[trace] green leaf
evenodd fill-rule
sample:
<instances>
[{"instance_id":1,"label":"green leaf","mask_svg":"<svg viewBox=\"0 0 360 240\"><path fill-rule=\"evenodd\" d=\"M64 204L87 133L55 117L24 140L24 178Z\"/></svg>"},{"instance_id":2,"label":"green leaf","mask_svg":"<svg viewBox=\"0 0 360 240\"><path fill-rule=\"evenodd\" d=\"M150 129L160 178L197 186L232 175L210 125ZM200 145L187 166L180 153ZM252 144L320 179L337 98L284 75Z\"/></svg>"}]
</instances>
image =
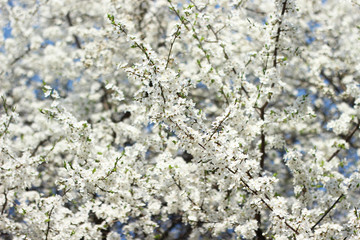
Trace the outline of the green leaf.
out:
<instances>
[{"instance_id":1,"label":"green leaf","mask_svg":"<svg viewBox=\"0 0 360 240\"><path fill-rule=\"evenodd\" d=\"M342 144L338 144L338 148L345 149L345 144L343 142Z\"/></svg>"},{"instance_id":2,"label":"green leaf","mask_svg":"<svg viewBox=\"0 0 360 240\"><path fill-rule=\"evenodd\" d=\"M113 22L114 20L114 16L109 14L108 15L108 19Z\"/></svg>"}]
</instances>

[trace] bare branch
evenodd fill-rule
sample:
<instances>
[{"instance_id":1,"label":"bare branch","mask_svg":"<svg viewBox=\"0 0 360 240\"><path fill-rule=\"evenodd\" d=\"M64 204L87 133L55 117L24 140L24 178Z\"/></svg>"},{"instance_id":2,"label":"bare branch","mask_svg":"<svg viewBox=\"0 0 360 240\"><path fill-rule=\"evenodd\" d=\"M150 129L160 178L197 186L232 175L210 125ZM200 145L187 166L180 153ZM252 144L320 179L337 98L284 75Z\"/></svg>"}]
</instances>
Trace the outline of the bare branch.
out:
<instances>
[{"instance_id":1,"label":"bare branch","mask_svg":"<svg viewBox=\"0 0 360 240\"><path fill-rule=\"evenodd\" d=\"M316 226L320 224L322 220L326 217L329 212L334 208L337 203L339 203L342 198L346 196L343 194L341 194L338 198L333 204L333 205L328 208L324 213L320 219L311 227L311 230L314 231L314 230L316 227Z\"/></svg>"},{"instance_id":2,"label":"bare branch","mask_svg":"<svg viewBox=\"0 0 360 240\"><path fill-rule=\"evenodd\" d=\"M77 35L73 34L73 35L77 48L81 49L82 47L79 39ZM70 16L70 12L69 11L66 15L66 18L68 23L70 27L73 26L72 21Z\"/></svg>"},{"instance_id":3,"label":"bare branch","mask_svg":"<svg viewBox=\"0 0 360 240\"><path fill-rule=\"evenodd\" d=\"M175 42L176 38L180 36L180 31L181 27L182 26L178 25L177 30L174 34L174 37L171 43L170 48L168 54L167 61L165 69L167 69L170 61L170 57L173 46Z\"/></svg>"},{"instance_id":4,"label":"bare branch","mask_svg":"<svg viewBox=\"0 0 360 240\"><path fill-rule=\"evenodd\" d=\"M360 119L357 124L346 137L344 140L347 142L351 142L350 141L352 137L359 128L360 126ZM339 149L335 151L327 160L327 162L329 162L339 153L341 149Z\"/></svg>"},{"instance_id":5,"label":"bare branch","mask_svg":"<svg viewBox=\"0 0 360 240\"><path fill-rule=\"evenodd\" d=\"M48 238L50 230L51 216L55 206L54 205L48 213L48 219L46 219L47 225L46 233L45 238L45 240L48 240Z\"/></svg>"},{"instance_id":6,"label":"bare branch","mask_svg":"<svg viewBox=\"0 0 360 240\"><path fill-rule=\"evenodd\" d=\"M6 191L4 191L5 200L2 207L1 214L2 215L5 211L7 204L8 200Z\"/></svg>"}]
</instances>

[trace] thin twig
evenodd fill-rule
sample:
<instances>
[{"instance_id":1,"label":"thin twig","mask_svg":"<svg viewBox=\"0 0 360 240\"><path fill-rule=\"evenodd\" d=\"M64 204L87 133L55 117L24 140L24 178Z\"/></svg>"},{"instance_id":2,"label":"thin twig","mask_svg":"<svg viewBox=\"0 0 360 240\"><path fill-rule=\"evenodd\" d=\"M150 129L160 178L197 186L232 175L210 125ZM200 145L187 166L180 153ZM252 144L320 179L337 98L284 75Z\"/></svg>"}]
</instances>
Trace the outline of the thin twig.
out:
<instances>
[{"instance_id":1,"label":"thin twig","mask_svg":"<svg viewBox=\"0 0 360 240\"><path fill-rule=\"evenodd\" d=\"M298 230L297 230L293 227L286 221L284 217L278 215L274 215L277 217L282 220L284 220L285 225L289 228L297 235L299 234ZM258 192L256 190L252 190L246 182L241 178L240 179L240 180L246 187L249 191L253 193L253 194L258 196ZM272 212L274 211L272 207L261 197L259 197L262 203ZM268 196L265 195L266 198L269 199Z\"/></svg>"},{"instance_id":2,"label":"thin twig","mask_svg":"<svg viewBox=\"0 0 360 240\"><path fill-rule=\"evenodd\" d=\"M80 41L77 35L73 34L73 35L77 48L81 49L82 48L81 45ZM70 12L69 11L66 15L66 18L69 25L71 27L73 26L72 21L70 16Z\"/></svg>"},{"instance_id":3,"label":"thin twig","mask_svg":"<svg viewBox=\"0 0 360 240\"><path fill-rule=\"evenodd\" d=\"M155 63L150 57L147 51L147 49L143 44L143 43L138 44L140 43L133 41L134 42L134 46L140 49L144 54L146 58L149 62L151 66L153 66L154 73L156 74L158 73L158 69L155 64ZM118 24L115 23L113 16L108 16L114 26L120 28L118 29L126 35L127 35L127 33L122 25ZM163 88L160 82L158 82L162 99L163 99L163 102L166 103L166 99L165 97ZM153 85L151 79L149 85L151 88Z\"/></svg>"},{"instance_id":4,"label":"thin twig","mask_svg":"<svg viewBox=\"0 0 360 240\"><path fill-rule=\"evenodd\" d=\"M188 31L190 30L188 26L187 27L187 22L185 22L184 18L181 17L178 11L178 9L177 11L171 2L169 2L171 6L171 7L170 9L175 12L176 16L180 19L181 22L185 27Z\"/></svg>"},{"instance_id":5,"label":"thin twig","mask_svg":"<svg viewBox=\"0 0 360 240\"><path fill-rule=\"evenodd\" d=\"M3 206L2 205L1 216L3 214L6 208L6 207L8 200L6 191L4 191L5 200Z\"/></svg>"},{"instance_id":6,"label":"thin twig","mask_svg":"<svg viewBox=\"0 0 360 240\"><path fill-rule=\"evenodd\" d=\"M277 63L277 55L278 47L279 47L278 45L281 32L281 22L280 22L277 30L277 34L275 42L274 57L273 65L276 69ZM282 17L285 13L287 3L287 1L288 0L284 1L282 10L281 15Z\"/></svg>"},{"instance_id":7,"label":"thin twig","mask_svg":"<svg viewBox=\"0 0 360 240\"><path fill-rule=\"evenodd\" d=\"M177 186L180 191L181 191L183 190L180 184L181 183L177 183L173 175L171 176L174 181L175 185ZM186 194L189 201L195 206L197 206L197 205L190 197L187 193L184 194ZM201 207L199 208L202 210L203 210Z\"/></svg>"},{"instance_id":8,"label":"thin twig","mask_svg":"<svg viewBox=\"0 0 360 240\"><path fill-rule=\"evenodd\" d=\"M51 216L55 206L54 205L48 214L47 225L46 235L45 240L48 240L48 236L50 231L50 228Z\"/></svg>"},{"instance_id":9,"label":"thin twig","mask_svg":"<svg viewBox=\"0 0 360 240\"><path fill-rule=\"evenodd\" d=\"M312 231L314 231L315 227L319 224L335 206L336 204L340 202L340 200L346 195L342 194L338 197L338 198L333 204L332 206L327 209L323 215L311 228Z\"/></svg>"},{"instance_id":10,"label":"thin twig","mask_svg":"<svg viewBox=\"0 0 360 240\"><path fill-rule=\"evenodd\" d=\"M205 57L206 58L208 63L211 64L210 57L210 55L206 52L208 51L204 49L202 41L199 37L195 30L194 26L191 22L185 22L185 18L181 16L178 10L177 11L171 2L170 3L171 7L170 9L175 12L175 13L187 30L190 31L190 30L187 25L187 23L188 23L192 26L191 27L193 33L193 37L197 40L198 44L198 48L204 53Z\"/></svg>"},{"instance_id":11,"label":"thin twig","mask_svg":"<svg viewBox=\"0 0 360 240\"><path fill-rule=\"evenodd\" d=\"M13 65L21 59L30 52L30 51L31 50L29 46L26 51L19 56L14 59L10 64L11 65Z\"/></svg>"},{"instance_id":12,"label":"thin twig","mask_svg":"<svg viewBox=\"0 0 360 240\"><path fill-rule=\"evenodd\" d=\"M207 143L211 140L214 134L218 131L225 120L230 116L231 110L229 110L228 114L220 121L218 125L212 133L208 139Z\"/></svg>"},{"instance_id":13,"label":"thin twig","mask_svg":"<svg viewBox=\"0 0 360 240\"><path fill-rule=\"evenodd\" d=\"M171 43L170 48L168 53L167 62L165 68L166 70L168 67L168 65L170 61L171 52L176 39L176 38L180 36L180 31L181 27L182 26L178 25L177 30L174 34L174 37Z\"/></svg>"},{"instance_id":14,"label":"thin twig","mask_svg":"<svg viewBox=\"0 0 360 240\"><path fill-rule=\"evenodd\" d=\"M47 137L47 138L40 141L35 148L30 156L31 157L35 156L35 155L37 152L40 146L41 146L45 143L50 140L50 137Z\"/></svg>"},{"instance_id":15,"label":"thin twig","mask_svg":"<svg viewBox=\"0 0 360 240\"><path fill-rule=\"evenodd\" d=\"M6 134L10 125L11 122L13 118L13 116L10 116L10 118L7 124L3 124L5 125L5 128L3 132L1 134L0 132L0 137Z\"/></svg>"},{"instance_id":16,"label":"thin twig","mask_svg":"<svg viewBox=\"0 0 360 240\"><path fill-rule=\"evenodd\" d=\"M359 128L360 126L360 119L357 124L352 130L346 137L345 140L346 142L350 142L350 141L352 137ZM341 149L339 149L335 151L327 160L327 162L329 162L339 153Z\"/></svg>"},{"instance_id":17,"label":"thin twig","mask_svg":"<svg viewBox=\"0 0 360 240\"><path fill-rule=\"evenodd\" d=\"M264 130L265 129L261 129L261 137L260 135L261 140L260 153L261 151L260 167L263 172L265 166L266 150L266 136ZM277 66L277 54L281 31L281 23L280 21L277 31L277 35L275 41L274 57L273 66L275 69ZM265 118L265 110L268 105L270 100L271 100L271 94L270 96L260 109L260 117L264 122ZM255 217L255 218L258 222L258 226L257 233L260 236L262 236L261 223L261 214L257 213ZM286 8L287 0L285 0L282 7L281 16L282 17L285 13ZM292 227L291 227L285 220L285 224L297 234L299 232ZM268 53L267 57L265 69L267 68L267 63L269 55ZM271 88L276 84L272 83ZM263 73L265 74L266 69ZM273 210L268 207L271 211ZM265 203L263 199L261 200ZM281 219L279 215L278 217Z\"/></svg>"},{"instance_id":18,"label":"thin twig","mask_svg":"<svg viewBox=\"0 0 360 240\"><path fill-rule=\"evenodd\" d=\"M195 1L191 0L190 1L195 7L198 12L201 12L207 8L207 5L206 5L200 9L195 3Z\"/></svg>"},{"instance_id":19,"label":"thin twig","mask_svg":"<svg viewBox=\"0 0 360 240\"><path fill-rule=\"evenodd\" d=\"M263 15L267 15L265 14L267 13L259 10L252 9L247 7L243 8L248 11Z\"/></svg>"}]
</instances>

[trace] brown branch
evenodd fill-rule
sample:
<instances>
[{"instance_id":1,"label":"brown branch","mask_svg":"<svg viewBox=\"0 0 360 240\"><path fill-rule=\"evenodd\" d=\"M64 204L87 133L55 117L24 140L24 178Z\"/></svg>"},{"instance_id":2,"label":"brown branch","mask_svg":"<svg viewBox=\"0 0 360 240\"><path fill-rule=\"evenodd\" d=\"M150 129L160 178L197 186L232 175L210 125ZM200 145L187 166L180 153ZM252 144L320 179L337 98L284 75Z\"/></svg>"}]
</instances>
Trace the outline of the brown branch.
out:
<instances>
[{"instance_id":1,"label":"brown branch","mask_svg":"<svg viewBox=\"0 0 360 240\"><path fill-rule=\"evenodd\" d=\"M352 137L358 129L360 126L360 121L359 119L357 124L352 130L346 137L344 140L347 142L351 142L350 141ZM327 162L329 162L339 153L341 149L339 149L335 151L327 160Z\"/></svg>"},{"instance_id":2,"label":"brown branch","mask_svg":"<svg viewBox=\"0 0 360 240\"><path fill-rule=\"evenodd\" d=\"M164 103L166 103L166 98L165 98L163 89L161 84L160 83L159 81L159 85L161 96L162 98Z\"/></svg>"},{"instance_id":3,"label":"brown branch","mask_svg":"<svg viewBox=\"0 0 360 240\"><path fill-rule=\"evenodd\" d=\"M266 143L266 139L263 129L261 132L261 147L260 152L261 150L261 155L260 166L262 170L264 169L264 165L266 154L265 147ZM279 43L281 31L281 22L279 22L278 31L277 29L277 34L275 42L274 56L273 67L276 68L277 66L278 42ZM263 121L264 119L265 110L268 105L270 100L271 100L271 94L268 98L268 99L260 109L260 116ZM282 10L281 13L281 17L285 14L286 8L287 0L285 0L283 4ZM272 82L271 87L274 87L275 84L273 83Z\"/></svg>"},{"instance_id":4,"label":"brown branch","mask_svg":"<svg viewBox=\"0 0 360 240\"><path fill-rule=\"evenodd\" d=\"M208 143L216 132L218 131L223 123L229 116L231 112L231 110L229 110L228 114L220 121L218 125L212 133L209 138L207 142Z\"/></svg>"},{"instance_id":5,"label":"brown branch","mask_svg":"<svg viewBox=\"0 0 360 240\"><path fill-rule=\"evenodd\" d=\"M190 134L192 133L189 133L181 128L178 124L179 123L174 122L170 117L169 120L174 124L175 124L178 129L184 132L184 133L189 139L194 140L195 138ZM205 147L199 144L200 146L204 148Z\"/></svg>"},{"instance_id":6,"label":"brown branch","mask_svg":"<svg viewBox=\"0 0 360 240\"><path fill-rule=\"evenodd\" d=\"M77 48L81 49L82 47L79 39L77 35L73 34L73 37L75 41ZM72 21L70 16L70 12L69 11L66 15L66 18L68 23L70 27L73 26Z\"/></svg>"},{"instance_id":7,"label":"brown branch","mask_svg":"<svg viewBox=\"0 0 360 240\"><path fill-rule=\"evenodd\" d=\"M261 130L261 147L260 145L261 157L260 164L261 170L264 170L265 160L266 155L266 151L265 147L266 143L264 130Z\"/></svg>"},{"instance_id":8,"label":"brown branch","mask_svg":"<svg viewBox=\"0 0 360 240\"><path fill-rule=\"evenodd\" d=\"M215 43L216 42L220 41L219 40L218 33L224 28L226 27L224 26L217 31L216 32L210 24L209 23L208 28L211 30L214 35L216 39ZM223 53L226 60L230 60L229 59L228 53L227 55L225 48L225 45L221 45L223 44L219 45L223 48ZM248 99L249 97L249 95L246 89L242 86L241 85L241 90L244 91L247 97ZM237 72L233 66L232 69L232 70L234 74L237 74ZM226 100L228 99L225 96Z\"/></svg>"},{"instance_id":9,"label":"brown branch","mask_svg":"<svg viewBox=\"0 0 360 240\"><path fill-rule=\"evenodd\" d=\"M48 236L50 231L50 226L51 216L55 206L54 205L48 214L48 219L46 219L47 223L47 227L45 240L48 240Z\"/></svg>"},{"instance_id":10,"label":"brown branch","mask_svg":"<svg viewBox=\"0 0 360 240\"><path fill-rule=\"evenodd\" d=\"M3 206L2 205L1 216L3 214L6 208L6 207L8 200L6 191L4 191L5 200Z\"/></svg>"},{"instance_id":11,"label":"brown branch","mask_svg":"<svg viewBox=\"0 0 360 240\"><path fill-rule=\"evenodd\" d=\"M29 46L26 51L19 56L14 59L10 64L11 65L15 64L17 62L30 52L30 51L31 50Z\"/></svg>"},{"instance_id":12,"label":"brown branch","mask_svg":"<svg viewBox=\"0 0 360 240\"><path fill-rule=\"evenodd\" d=\"M277 217L282 220L284 220L285 225L290 229L297 235L299 234L298 230L291 226L284 218L284 217L278 215L274 215ZM240 180L250 192L254 193L253 194L258 196L260 194L255 190L251 189L247 183L241 178L240 179ZM261 202L272 212L274 211L272 207L261 197L259 196ZM268 200L270 199L266 194L265 196Z\"/></svg>"},{"instance_id":13,"label":"brown branch","mask_svg":"<svg viewBox=\"0 0 360 240\"><path fill-rule=\"evenodd\" d=\"M329 76L325 74L325 69L321 69L320 74L320 76L324 77L330 84L332 87L333 85L333 87L337 93L341 93L341 91L339 87L335 85L334 80L332 76Z\"/></svg>"},{"instance_id":14,"label":"brown branch","mask_svg":"<svg viewBox=\"0 0 360 240\"><path fill-rule=\"evenodd\" d=\"M115 194L113 193L118 193L118 192L110 190L107 190L101 187L97 184L95 184L95 187L99 188L101 191L108 193ZM104 179L99 179L102 180Z\"/></svg>"},{"instance_id":15,"label":"brown branch","mask_svg":"<svg viewBox=\"0 0 360 240\"><path fill-rule=\"evenodd\" d=\"M201 144L199 142L198 145L204 149L205 150L207 149Z\"/></svg>"},{"instance_id":16,"label":"brown branch","mask_svg":"<svg viewBox=\"0 0 360 240\"><path fill-rule=\"evenodd\" d=\"M3 96L1 96L3 102L2 105L4 109L6 115L9 116L9 108L11 106L7 105L7 101L5 97ZM4 124L5 128L3 132L1 134L0 132L0 137L1 137L7 133L8 129L13 118L13 116L11 115L7 124L5 122ZM15 111L15 107L11 107L10 109L13 111Z\"/></svg>"},{"instance_id":17,"label":"brown branch","mask_svg":"<svg viewBox=\"0 0 360 240\"><path fill-rule=\"evenodd\" d=\"M169 2L171 6L170 9L171 10L175 12L176 16L180 19L181 22L189 32L189 27L187 26L187 22L185 22L184 18L181 17L178 11L178 9L177 11L171 2Z\"/></svg>"},{"instance_id":18,"label":"brown branch","mask_svg":"<svg viewBox=\"0 0 360 240\"><path fill-rule=\"evenodd\" d=\"M158 70L155 64L155 63L150 57L147 51L147 48L141 43L139 44L138 42L134 41L134 46L140 49L144 54L147 60L150 62L151 66L153 66L154 73L157 74L158 72ZM127 35L127 33L124 28L121 24L116 24L114 20L113 16L109 16L109 19L111 19L112 23L115 27L118 27L120 31ZM165 97L163 88L160 82L159 83L160 92L164 103L166 103L166 99ZM153 87L153 84L151 79L148 86Z\"/></svg>"},{"instance_id":19,"label":"brown branch","mask_svg":"<svg viewBox=\"0 0 360 240\"><path fill-rule=\"evenodd\" d=\"M245 89L243 85L241 85L241 89L246 93L244 94L248 97L246 98L249 98L249 94L246 89Z\"/></svg>"},{"instance_id":20,"label":"brown branch","mask_svg":"<svg viewBox=\"0 0 360 240\"><path fill-rule=\"evenodd\" d=\"M235 170L235 171L231 169L227 166L226 167L232 174L236 174L237 172L237 170Z\"/></svg>"},{"instance_id":21,"label":"brown branch","mask_svg":"<svg viewBox=\"0 0 360 240\"><path fill-rule=\"evenodd\" d=\"M156 239L161 240L168 239L169 232L178 224L181 224L182 222L182 216L180 215L181 216L176 216L175 219L174 218L171 222L171 225L165 229L163 233L159 236L158 234L156 237Z\"/></svg>"},{"instance_id":22,"label":"brown branch","mask_svg":"<svg viewBox=\"0 0 360 240\"><path fill-rule=\"evenodd\" d=\"M40 146L41 146L46 143L46 142L50 140L50 136L48 137L47 138L40 141L35 148L30 156L30 157L34 157L38 150Z\"/></svg>"},{"instance_id":23,"label":"brown branch","mask_svg":"<svg viewBox=\"0 0 360 240\"><path fill-rule=\"evenodd\" d=\"M215 43L216 42L218 42L220 40L218 36L218 33L226 27L226 25L225 25L218 30L216 32L213 27L209 24L208 26L207 24L208 30L209 28L214 35L216 39ZM225 58L228 59L227 55L226 54L225 52Z\"/></svg>"},{"instance_id":24,"label":"brown branch","mask_svg":"<svg viewBox=\"0 0 360 240\"><path fill-rule=\"evenodd\" d=\"M170 61L170 57L173 46L175 42L176 38L180 36L180 31L181 27L182 26L178 25L177 30L174 34L174 37L171 43L170 48L168 53L167 62L165 68L166 70L168 67L168 65Z\"/></svg>"},{"instance_id":25,"label":"brown branch","mask_svg":"<svg viewBox=\"0 0 360 240\"><path fill-rule=\"evenodd\" d=\"M247 7L243 8L248 11L263 15L267 15L265 14L267 13L259 10L252 9Z\"/></svg>"},{"instance_id":26,"label":"brown branch","mask_svg":"<svg viewBox=\"0 0 360 240\"><path fill-rule=\"evenodd\" d=\"M274 56L273 65L276 69L277 66L277 59L278 45L280 37L281 31L281 22L280 22L277 30L277 34L275 42ZM286 7L287 1L288 0L285 0L283 4L282 12L281 13L281 18L285 13Z\"/></svg>"},{"instance_id":27,"label":"brown branch","mask_svg":"<svg viewBox=\"0 0 360 240\"><path fill-rule=\"evenodd\" d=\"M342 194L338 197L338 198L333 204L332 206L327 209L323 215L311 228L312 231L314 231L315 227L319 224L335 206L336 204L340 202L340 200L346 195Z\"/></svg>"},{"instance_id":28,"label":"brown branch","mask_svg":"<svg viewBox=\"0 0 360 240\"><path fill-rule=\"evenodd\" d=\"M125 152L124 150L120 157L117 157L115 161L114 165L111 170L109 170L105 176L106 177L102 177L98 179L101 180L105 180L114 172L116 172L118 162L125 156ZM98 186L100 190L105 191L100 187ZM105 192L107 191L106 189Z\"/></svg>"},{"instance_id":29,"label":"brown branch","mask_svg":"<svg viewBox=\"0 0 360 240\"><path fill-rule=\"evenodd\" d=\"M266 142L264 130L262 128L261 133L261 144L260 148L261 156L260 164L261 170L264 170L264 166L266 154L266 150L265 148ZM260 108L260 117L264 122L265 116L265 110L269 102L267 100L264 105Z\"/></svg>"},{"instance_id":30,"label":"brown branch","mask_svg":"<svg viewBox=\"0 0 360 240\"><path fill-rule=\"evenodd\" d=\"M201 12L207 8L207 4L203 7L201 9L196 5L194 0L190 0L190 1L195 7L198 12Z\"/></svg>"},{"instance_id":31,"label":"brown branch","mask_svg":"<svg viewBox=\"0 0 360 240\"><path fill-rule=\"evenodd\" d=\"M263 232L261 228L261 215L259 211L255 214L255 220L257 220L258 224L258 229L255 231L256 235L256 239L259 240L266 240L266 237L263 236Z\"/></svg>"},{"instance_id":32,"label":"brown branch","mask_svg":"<svg viewBox=\"0 0 360 240\"><path fill-rule=\"evenodd\" d=\"M3 132L1 134L0 132L0 137L1 137L7 133L8 129L13 118L13 116L11 116L7 124L4 123L5 128Z\"/></svg>"},{"instance_id":33,"label":"brown branch","mask_svg":"<svg viewBox=\"0 0 360 240\"><path fill-rule=\"evenodd\" d=\"M177 183L173 175L171 176L174 181L175 185L177 186L180 191L181 191L183 190L180 184L181 183ZM197 206L197 204L191 199L189 195L185 192L185 194L186 194L189 201L195 206ZM200 205L200 209L203 210L203 209Z\"/></svg>"},{"instance_id":34,"label":"brown branch","mask_svg":"<svg viewBox=\"0 0 360 240\"><path fill-rule=\"evenodd\" d=\"M198 48L204 53L206 59L209 64L211 63L210 59L210 55L208 55L207 50L204 49L202 42L198 36L198 35L195 31L194 25L190 22L188 22L191 26L192 31L193 33L193 37L197 40L198 44ZM175 12L175 13L187 30L190 31L190 30L187 25L187 22L185 22L185 18L180 15L179 12L180 11L175 10L175 8L171 2L169 2L171 6L171 8L170 9Z\"/></svg>"}]
</instances>

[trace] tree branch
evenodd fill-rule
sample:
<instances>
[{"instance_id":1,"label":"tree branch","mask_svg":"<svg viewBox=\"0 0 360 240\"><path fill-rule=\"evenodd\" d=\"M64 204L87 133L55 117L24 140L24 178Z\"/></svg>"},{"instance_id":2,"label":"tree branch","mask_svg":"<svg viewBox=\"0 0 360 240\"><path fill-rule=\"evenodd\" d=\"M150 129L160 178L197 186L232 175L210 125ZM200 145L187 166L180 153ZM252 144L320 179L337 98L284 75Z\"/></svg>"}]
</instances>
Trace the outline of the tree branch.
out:
<instances>
[{"instance_id":1,"label":"tree branch","mask_svg":"<svg viewBox=\"0 0 360 240\"><path fill-rule=\"evenodd\" d=\"M277 30L277 34L275 42L274 56L273 65L276 69L277 66L277 59L278 45L280 37L281 31L281 22L280 22ZM286 10L287 1L288 0L284 1L281 13L281 18L284 15Z\"/></svg>"},{"instance_id":2,"label":"tree branch","mask_svg":"<svg viewBox=\"0 0 360 240\"><path fill-rule=\"evenodd\" d=\"M48 137L47 138L40 141L35 148L30 156L31 157L35 156L35 155L37 152L40 146L41 146L46 143L46 142L50 140L50 136Z\"/></svg>"},{"instance_id":3,"label":"tree branch","mask_svg":"<svg viewBox=\"0 0 360 240\"><path fill-rule=\"evenodd\" d=\"M360 126L360 121L359 119L357 124L352 130L346 137L344 140L347 142L351 142L350 141L352 137L358 129ZM329 162L339 153L341 149L339 149L335 151L327 160L327 162Z\"/></svg>"},{"instance_id":4,"label":"tree branch","mask_svg":"<svg viewBox=\"0 0 360 240\"><path fill-rule=\"evenodd\" d=\"M53 206L50 211L49 213L48 211L48 219L46 219L47 225L46 233L45 238L45 240L48 240L49 232L50 232L50 228L51 216L55 206Z\"/></svg>"},{"instance_id":5,"label":"tree branch","mask_svg":"<svg viewBox=\"0 0 360 240\"><path fill-rule=\"evenodd\" d=\"M167 69L170 61L170 57L173 46L175 42L176 38L180 36L180 31L181 27L182 26L178 25L177 30L174 34L174 37L171 43L170 48L169 50L166 64L165 69Z\"/></svg>"},{"instance_id":6,"label":"tree branch","mask_svg":"<svg viewBox=\"0 0 360 240\"><path fill-rule=\"evenodd\" d=\"M2 205L1 216L5 211L8 200L6 191L4 191L5 200L3 206Z\"/></svg>"},{"instance_id":7,"label":"tree branch","mask_svg":"<svg viewBox=\"0 0 360 240\"><path fill-rule=\"evenodd\" d=\"M338 198L333 204L332 206L327 209L323 215L311 228L312 231L314 231L315 227L319 224L335 206L336 204L340 202L340 200L346 195L342 194L338 197Z\"/></svg>"},{"instance_id":8,"label":"tree branch","mask_svg":"<svg viewBox=\"0 0 360 240\"><path fill-rule=\"evenodd\" d=\"M81 49L82 47L79 39L77 35L73 34L73 37L75 41L77 48ZM73 26L72 21L70 16L70 12L69 11L66 15L66 18L69 25L71 27Z\"/></svg>"},{"instance_id":9,"label":"tree branch","mask_svg":"<svg viewBox=\"0 0 360 240\"><path fill-rule=\"evenodd\" d=\"M208 139L207 143L205 145L211 140L214 134L218 131L225 120L230 116L231 110L229 110L228 114L220 121L218 125L212 133Z\"/></svg>"}]
</instances>

